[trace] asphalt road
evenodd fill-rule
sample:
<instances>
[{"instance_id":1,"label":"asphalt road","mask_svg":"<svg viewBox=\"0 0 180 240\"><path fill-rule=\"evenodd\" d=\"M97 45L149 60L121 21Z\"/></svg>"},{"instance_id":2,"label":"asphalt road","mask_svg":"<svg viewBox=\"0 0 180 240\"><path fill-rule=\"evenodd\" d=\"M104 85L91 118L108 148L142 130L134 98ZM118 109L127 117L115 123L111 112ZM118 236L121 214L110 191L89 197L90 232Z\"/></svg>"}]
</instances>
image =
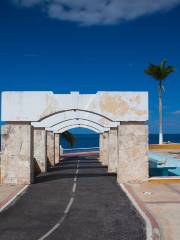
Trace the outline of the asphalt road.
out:
<instances>
[{"instance_id":1,"label":"asphalt road","mask_svg":"<svg viewBox=\"0 0 180 240\"><path fill-rule=\"evenodd\" d=\"M121 189L116 183L116 176L107 174L107 169L100 164L95 158L70 158L62 161L60 166L57 166L49 171L47 174L41 175L36 178L36 183L30 186L24 194L11 206L0 214L0 240L44 240L42 239L54 240L141 240L145 239L145 229L143 221Z\"/></svg>"}]
</instances>

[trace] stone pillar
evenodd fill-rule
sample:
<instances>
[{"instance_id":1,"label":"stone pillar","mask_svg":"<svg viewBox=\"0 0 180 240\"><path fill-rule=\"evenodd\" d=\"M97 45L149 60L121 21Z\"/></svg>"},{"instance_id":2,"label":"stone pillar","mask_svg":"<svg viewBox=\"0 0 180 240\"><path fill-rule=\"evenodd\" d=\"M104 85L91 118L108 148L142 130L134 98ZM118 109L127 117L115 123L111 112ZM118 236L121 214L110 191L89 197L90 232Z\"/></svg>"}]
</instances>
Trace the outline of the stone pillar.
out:
<instances>
[{"instance_id":1,"label":"stone pillar","mask_svg":"<svg viewBox=\"0 0 180 240\"><path fill-rule=\"evenodd\" d=\"M103 154L103 133L100 133L99 136L99 161L102 162Z\"/></svg>"},{"instance_id":2,"label":"stone pillar","mask_svg":"<svg viewBox=\"0 0 180 240\"><path fill-rule=\"evenodd\" d=\"M45 128L34 128L34 156L35 168L35 172L46 172L47 170L47 152L46 133Z\"/></svg>"},{"instance_id":3,"label":"stone pillar","mask_svg":"<svg viewBox=\"0 0 180 240\"><path fill-rule=\"evenodd\" d=\"M63 155L63 149L61 145L60 146L60 158L61 160L61 156Z\"/></svg>"},{"instance_id":4,"label":"stone pillar","mask_svg":"<svg viewBox=\"0 0 180 240\"><path fill-rule=\"evenodd\" d=\"M104 132L104 134L103 132L100 138L101 139L100 142L101 140L100 151L100 160L103 165L107 165L108 163L108 132Z\"/></svg>"},{"instance_id":5,"label":"stone pillar","mask_svg":"<svg viewBox=\"0 0 180 240\"><path fill-rule=\"evenodd\" d=\"M55 164L58 164L60 161L60 134L59 133L55 133L54 135L55 147L54 145L55 149L54 151L55 153Z\"/></svg>"},{"instance_id":6,"label":"stone pillar","mask_svg":"<svg viewBox=\"0 0 180 240\"><path fill-rule=\"evenodd\" d=\"M117 171L118 154L118 129L116 128L111 128L109 132L109 136L108 147L109 151L108 162L108 172L112 172L116 173Z\"/></svg>"},{"instance_id":7,"label":"stone pillar","mask_svg":"<svg viewBox=\"0 0 180 240\"><path fill-rule=\"evenodd\" d=\"M8 184L29 184L33 182L34 178L33 154L33 130L31 124L28 122L11 123L11 122L2 126L2 146L1 169L1 183Z\"/></svg>"},{"instance_id":8,"label":"stone pillar","mask_svg":"<svg viewBox=\"0 0 180 240\"><path fill-rule=\"evenodd\" d=\"M54 147L55 143L54 145L54 135L53 131L47 131L47 162L48 166L52 167L55 166L55 160Z\"/></svg>"},{"instance_id":9,"label":"stone pillar","mask_svg":"<svg viewBox=\"0 0 180 240\"><path fill-rule=\"evenodd\" d=\"M117 172L117 179L119 183L134 182L142 182L147 180L148 176L148 127L144 123L138 122L122 122L118 129L119 152L119 156Z\"/></svg>"}]
</instances>

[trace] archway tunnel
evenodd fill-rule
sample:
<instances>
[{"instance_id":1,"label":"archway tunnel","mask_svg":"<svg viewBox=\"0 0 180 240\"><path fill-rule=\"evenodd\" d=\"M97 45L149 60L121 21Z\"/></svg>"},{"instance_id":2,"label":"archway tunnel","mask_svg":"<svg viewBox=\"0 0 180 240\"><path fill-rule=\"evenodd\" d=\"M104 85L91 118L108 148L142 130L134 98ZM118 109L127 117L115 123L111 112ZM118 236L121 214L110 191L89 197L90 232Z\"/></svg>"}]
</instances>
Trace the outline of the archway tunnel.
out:
<instances>
[{"instance_id":1,"label":"archway tunnel","mask_svg":"<svg viewBox=\"0 0 180 240\"><path fill-rule=\"evenodd\" d=\"M2 113L4 124L2 128L2 144L1 179L2 183L27 184L31 184L34 180L34 168L36 169L35 173L39 172L43 173L47 172L48 167L54 167L59 161L61 157L59 145L60 134L73 128L87 128L96 132L99 134L99 161L104 165L108 166L108 172L117 173L117 182L140 181L147 180L148 176L148 144L147 137L148 133L146 120L148 115L147 108L147 93L134 93L130 92L126 93L119 92L111 93L100 92L94 95L82 95L75 93L61 95L47 92L37 93L32 92L26 93L7 93L3 93L3 99L4 105ZM33 102L33 108L31 107Z\"/></svg>"},{"instance_id":2,"label":"archway tunnel","mask_svg":"<svg viewBox=\"0 0 180 240\"><path fill-rule=\"evenodd\" d=\"M35 175L34 182L37 183L47 181L55 180L59 178L67 177L71 178L75 175L71 172L76 168L77 163L81 164L78 168L83 170L77 175L81 177L104 176L108 175L112 176L112 171L108 171L108 164L102 163L100 160L100 145L102 145L101 140L101 133L96 129L92 127L87 125L83 125L79 124L80 125L66 126L59 132L54 133L51 131L46 131L46 150L44 158L44 162L39 160L42 156L37 156L36 153L40 153L37 146L34 145L34 155L35 171ZM44 129L36 129L35 132L34 139L36 139L36 134L40 135L39 131L44 131ZM40 139L37 141L41 141ZM43 167L46 166L46 168Z\"/></svg>"}]
</instances>

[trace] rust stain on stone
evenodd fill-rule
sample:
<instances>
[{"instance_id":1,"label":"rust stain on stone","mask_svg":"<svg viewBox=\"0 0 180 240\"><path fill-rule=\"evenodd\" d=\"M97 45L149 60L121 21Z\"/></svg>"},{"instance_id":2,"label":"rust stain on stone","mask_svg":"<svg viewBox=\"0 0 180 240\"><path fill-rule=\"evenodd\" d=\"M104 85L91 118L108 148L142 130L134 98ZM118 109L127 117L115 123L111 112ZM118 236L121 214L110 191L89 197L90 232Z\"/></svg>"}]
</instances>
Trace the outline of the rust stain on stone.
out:
<instances>
[{"instance_id":1,"label":"rust stain on stone","mask_svg":"<svg viewBox=\"0 0 180 240\"><path fill-rule=\"evenodd\" d=\"M111 113L115 115L125 115L129 110L129 106L127 102L123 100L121 96L113 96L109 94L103 94L100 103L100 107L103 112L107 112Z\"/></svg>"},{"instance_id":2,"label":"rust stain on stone","mask_svg":"<svg viewBox=\"0 0 180 240\"><path fill-rule=\"evenodd\" d=\"M135 95L137 96L133 96L130 100L130 102L131 102L135 103L140 104L141 100L141 99L140 95Z\"/></svg>"},{"instance_id":3,"label":"rust stain on stone","mask_svg":"<svg viewBox=\"0 0 180 240\"><path fill-rule=\"evenodd\" d=\"M124 100L123 99L121 96L113 96L109 94L103 94L100 103L100 108L102 111L103 112L107 112L111 113L116 116L120 115L122 116L129 113L133 113L136 115L142 116L147 114L147 112L146 110L142 110L134 107L131 107L129 103ZM133 96L129 101L131 103L136 103L137 105L140 104L141 100L141 96L139 95L135 95L137 96Z\"/></svg>"},{"instance_id":4,"label":"rust stain on stone","mask_svg":"<svg viewBox=\"0 0 180 240\"><path fill-rule=\"evenodd\" d=\"M132 108L131 111L135 114L141 116L148 114L146 113L148 112L144 110L136 109Z\"/></svg>"}]
</instances>

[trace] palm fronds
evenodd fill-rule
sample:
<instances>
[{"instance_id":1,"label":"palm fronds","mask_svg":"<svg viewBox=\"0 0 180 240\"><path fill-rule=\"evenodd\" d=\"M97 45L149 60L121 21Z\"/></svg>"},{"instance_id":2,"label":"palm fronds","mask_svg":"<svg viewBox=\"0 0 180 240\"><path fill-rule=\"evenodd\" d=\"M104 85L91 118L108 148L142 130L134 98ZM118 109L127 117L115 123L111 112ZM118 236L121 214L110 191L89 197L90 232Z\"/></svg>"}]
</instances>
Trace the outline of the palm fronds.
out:
<instances>
[{"instance_id":1,"label":"palm fronds","mask_svg":"<svg viewBox=\"0 0 180 240\"><path fill-rule=\"evenodd\" d=\"M61 134L62 136L70 145L72 147L75 145L76 139L74 135L68 131L66 131Z\"/></svg>"},{"instance_id":2,"label":"palm fronds","mask_svg":"<svg viewBox=\"0 0 180 240\"><path fill-rule=\"evenodd\" d=\"M172 66L167 66L167 60L165 59L161 61L160 65L157 65L150 63L147 69L144 70L144 72L148 75L152 76L155 80L162 81L166 79L169 74L175 71L175 68Z\"/></svg>"}]
</instances>

